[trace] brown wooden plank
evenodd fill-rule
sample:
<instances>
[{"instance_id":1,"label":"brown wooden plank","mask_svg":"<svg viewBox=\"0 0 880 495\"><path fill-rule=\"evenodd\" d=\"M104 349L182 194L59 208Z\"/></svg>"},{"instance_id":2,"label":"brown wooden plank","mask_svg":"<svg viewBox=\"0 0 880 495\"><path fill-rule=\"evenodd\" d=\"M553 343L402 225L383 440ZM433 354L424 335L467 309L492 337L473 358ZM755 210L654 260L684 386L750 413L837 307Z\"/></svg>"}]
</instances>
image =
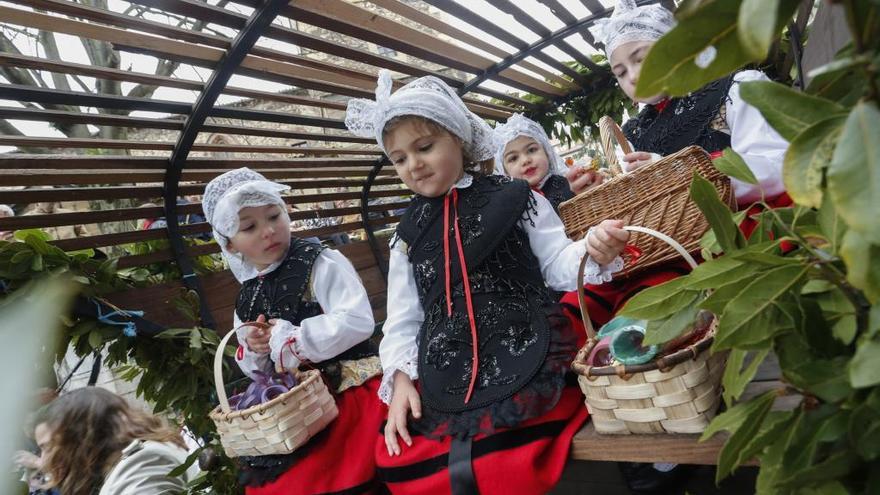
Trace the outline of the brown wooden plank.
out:
<instances>
[{"instance_id":1,"label":"brown wooden plank","mask_svg":"<svg viewBox=\"0 0 880 495\"><path fill-rule=\"evenodd\" d=\"M434 37L354 5L338 0L303 0L292 3L284 13L292 18L378 43L427 60L474 73L478 73L494 65L493 61L450 43L443 42ZM499 74L498 79L506 84L514 85L530 92L560 96L567 92L544 81L508 68Z\"/></svg>"},{"instance_id":2,"label":"brown wooden plank","mask_svg":"<svg viewBox=\"0 0 880 495\"><path fill-rule=\"evenodd\" d=\"M152 170L163 170L167 167L168 159L164 157L146 156L106 155L88 156L90 155L20 154L0 154L0 170L56 169L63 170L117 169ZM194 157L187 160L186 169L191 170L229 170L247 166L254 169L313 168L359 167L372 168L377 161L373 158L278 158L234 158Z\"/></svg>"},{"instance_id":3,"label":"brown wooden plank","mask_svg":"<svg viewBox=\"0 0 880 495\"><path fill-rule=\"evenodd\" d=\"M68 62L64 62L8 53L0 53L0 65L26 68L68 74L81 75L109 80L122 81L166 87L172 87L197 91L202 91L204 87L203 82L154 75L124 70L106 68ZM326 108L340 110L345 110L347 105L343 102L293 95L228 86L221 93L247 98L274 101L278 101L297 105Z\"/></svg>"},{"instance_id":4,"label":"brown wooden plank","mask_svg":"<svg viewBox=\"0 0 880 495\"><path fill-rule=\"evenodd\" d=\"M169 141L116 140L110 139L74 138L49 138L5 135L0 137L0 145L27 147L81 148L94 149L120 149L172 151L177 143ZM382 151L376 148L342 148L290 146L215 144L196 143L191 147L194 152L257 153L318 155L384 155Z\"/></svg>"},{"instance_id":5,"label":"brown wooden plank","mask_svg":"<svg viewBox=\"0 0 880 495\"><path fill-rule=\"evenodd\" d=\"M402 16L420 23L450 37L503 59L511 54L484 40L458 29L443 21L397 0L373 0L374 4ZM522 61L518 65L530 71L540 75L558 85L569 90L576 89L575 85L570 81L559 76L559 75L527 61Z\"/></svg>"}]
</instances>

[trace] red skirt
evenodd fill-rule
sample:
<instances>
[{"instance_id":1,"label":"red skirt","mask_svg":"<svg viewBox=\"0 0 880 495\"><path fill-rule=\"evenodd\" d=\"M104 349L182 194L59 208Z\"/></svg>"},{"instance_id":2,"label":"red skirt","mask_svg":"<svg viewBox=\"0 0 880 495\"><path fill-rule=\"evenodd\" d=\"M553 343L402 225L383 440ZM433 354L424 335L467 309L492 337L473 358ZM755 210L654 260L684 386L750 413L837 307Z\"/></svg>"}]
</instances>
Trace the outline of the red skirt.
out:
<instances>
[{"instance_id":1,"label":"red skirt","mask_svg":"<svg viewBox=\"0 0 880 495\"><path fill-rule=\"evenodd\" d=\"M484 495L501 494L543 494L551 490L558 481L569 454L572 438L588 417L580 390L575 386L568 386L564 390L557 406L542 416L525 421L516 428L501 429L490 435L474 436L471 453L473 473L480 493ZM381 432L375 444L378 478L385 483L392 494L444 494L450 492L450 479L447 467L451 439L435 440L422 436L413 435L413 446L401 445L402 454L398 456L389 456Z\"/></svg>"},{"instance_id":2,"label":"red skirt","mask_svg":"<svg viewBox=\"0 0 880 495\"><path fill-rule=\"evenodd\" d=\"M374 377L362 385L348 389L335 397L340 414L327 428L312 440L316 444L308 446L309 452L275 480L259 487L246 487L246 495L306 495L342 493L354 495L359 494L378 493L379 486L375 478L375 461L373 453L376 433L380 428L387 414L387 409L380 401L377 394L381 377Z\"/></svg>"}]
</instances>

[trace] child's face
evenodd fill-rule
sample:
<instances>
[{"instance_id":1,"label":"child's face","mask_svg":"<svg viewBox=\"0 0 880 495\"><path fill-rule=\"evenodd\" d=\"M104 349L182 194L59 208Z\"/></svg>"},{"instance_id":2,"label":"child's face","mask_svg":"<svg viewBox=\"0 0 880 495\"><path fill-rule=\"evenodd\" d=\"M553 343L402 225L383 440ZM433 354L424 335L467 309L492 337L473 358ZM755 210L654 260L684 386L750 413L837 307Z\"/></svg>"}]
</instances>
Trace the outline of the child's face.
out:
<instances>
[{"instance_id":1,"label":"child's face","mask_svg":"<svg viewBox=\"0 0 880 495\"><path fill-rule=\"evenodd\" d=\"M632 41L618 46L611 55L610 63L612 71L625 94L634 102L641 103L655 104L663 99L664 95L656 95L649 98L636 98L635 92L643 62L654 41Z\"/></svg>"},{"instance_id":2,"label":"child's face","mask_svg":"<svg viewBox=\"0 0 880 495\"><path fill-rule=\"evenodd\" d=\"M290 241L290 229L287 219L278 205L264 205L266 206L248 207L242 208L239 212L239 231L229 240L229 250L234 253L240 253L249 262L260 270L264 269L282 258L288 249Z\"/></svg>"},{"instance_id":3,"label":"child's face","mask_svg":"<svg viewBox=\"0 0 880 495\"><path fill-rule=\"evenodd\" d=\"M459 141L449 132L438 130L415 119L409 119L400 123L387 133L384 144L389 157L399 176L409 189L418 194L427 197L438 197L447 193L450 189L462 176L464 163L462 147Z\"/></svg>"},{"instance_id":4,"label":"child's face","mask_svg":"<svg viewBox=\"0 0 880 495\"><path fill-rule=\"evenodd\" d=\"M537 187L549 171L549 159L543 147L533 138L526 136L520 136L506 145L502 159L505 170L512 177L527 180L530 186Z\"/></svg>"}]
</instances>

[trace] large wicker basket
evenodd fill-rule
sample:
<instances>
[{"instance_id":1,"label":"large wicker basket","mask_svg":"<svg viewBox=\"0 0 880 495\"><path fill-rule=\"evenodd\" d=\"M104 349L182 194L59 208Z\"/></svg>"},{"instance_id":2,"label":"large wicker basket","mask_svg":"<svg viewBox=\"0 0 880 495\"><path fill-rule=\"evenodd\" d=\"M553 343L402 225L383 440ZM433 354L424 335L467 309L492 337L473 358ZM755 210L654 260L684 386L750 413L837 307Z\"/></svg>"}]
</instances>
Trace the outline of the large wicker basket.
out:
<instances>
[{"instance_id":1,"label":"large wicker basket","mask_svg":"<svg viewBox=\"0 0 880 495\"><path fill-rule=\"evenodd\" d=\"M733 207L735 203L729 178L714 167L708 154L700 147L692 146L628 173L620 173L613 143L616 139L626 154L632 151L616 123L607 116L599 121L603 145L612 176L609 180L559 205L559 212L568 236L573 239L581 239L590 227L606 219L620 219L629 225L641 225L670 235L683 245L688 252L698 251L700 239L710 226L696 205L690 198L690 185L695 172L711 182L723 200ZM637 233L632 238L631 242L641 254L636 264L628 254L624 255L625 266L623 276L677 259L675 251L664 243L650 236Z\"/></svg>"},{"instance_id":2,"label":"large wicker basket","mask_svg":"<svg viewBox=\"0 0 880 495\"><path fill-rule=\"evenodd\" d=\"M223 337L215 354L214 369L216 390L220 404L209 415L216 425L222 444L227 455L231 457L279 454L289 454L304 444L337 417L338 411L335 401L317 370L298 372L299 384L287 392L265 403L238 411L232 411L226 393L222 375L222 357L227 341L236 331L232 331Z\"/></svg>"},{"instance_id":3,"label":"large wicker basket","mask_svg":"<svg viewBox=\"0 0 880 495\"><path fill-rule=\"evenodd\" d=\"M645 364L593 367L589 365L587 359L598 340L587 313L582 284L578 284L582 316L588 339L586 344L576 355L572 367L579 376L579 382L596 431L602 434L700 433L705 429L715 414L720 402L721 392L720 382L726 362L727 353L710 354L709 349L713 340L718 318L714 318L706 335L698 342ZM693 268L697 265L684 247L664 235L650 229L629 226L624 229L658 238L662 242L670 242L672 251L682 255ZM580 266L579 280L583 279L586 255ZM689 336L685 334L678 342L687 341Z\"/></svg>"}]
</instances>

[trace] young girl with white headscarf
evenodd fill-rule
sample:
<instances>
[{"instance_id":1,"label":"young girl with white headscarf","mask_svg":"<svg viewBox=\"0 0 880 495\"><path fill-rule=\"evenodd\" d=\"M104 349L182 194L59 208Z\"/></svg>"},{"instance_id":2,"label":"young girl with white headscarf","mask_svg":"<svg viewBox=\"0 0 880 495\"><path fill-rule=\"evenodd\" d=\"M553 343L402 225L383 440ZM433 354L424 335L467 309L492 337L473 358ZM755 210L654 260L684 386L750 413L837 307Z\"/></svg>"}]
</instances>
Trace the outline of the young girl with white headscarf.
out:
<instances>
[{"instance_id":1,"label":"young girl with white headscarf","mask_svg":"<svg viewBox=\"0 0 880 495\"><path fill-rule=\"evenodd\" d=\"M377 447L378 475L394 493L547 493L558 480L569 451L571 439L587 416L578 389L565 383L578 340L547 289L572 290L576 285L578 263L585 253L591 254L589 281L607 281L621 264L618 255L629 235L616 222L598 225L596 237L608 242L597 249L582 240L573 242L565 236L561 222L544 196L533 194L527 182L485 173L494 153L491 131L442 80L429 76L414 80L393 93L389 71L381 71L375 100L351 100L345 123L356 135L376 138L403 181L415 194L391 241L388 284L388 310L380 352L384 374L380 395L389 406L388 422Z\"/></svg>"},{"instance_id":2,"label":"young girl with white headscarf","mask_svg":"<svg viewBox=\"0 0 880 495\"><path fill-rule=\"evenodd\" d=\"M277 362L283 369L292 370L307 362L318 369L336 395L339 415L330 425L293 454L238 458L247 495L291 495L351 491L359 493L366 492L374 485L375 467L373 452L374 439L385 412L377 400L379 363L369 339L375 327L367 294L353 265L340 252L291 236L287 207L280 193L290 188L267 180L260 174L245 167L219 175L207 185L202 207L231 270L241 285L233 317L239 344L235 358L242 371L250 376L256 371L271 372ZM273 326L267 330L241 324L253 321L267 322Z\"/></svg>"}]
</instances>

